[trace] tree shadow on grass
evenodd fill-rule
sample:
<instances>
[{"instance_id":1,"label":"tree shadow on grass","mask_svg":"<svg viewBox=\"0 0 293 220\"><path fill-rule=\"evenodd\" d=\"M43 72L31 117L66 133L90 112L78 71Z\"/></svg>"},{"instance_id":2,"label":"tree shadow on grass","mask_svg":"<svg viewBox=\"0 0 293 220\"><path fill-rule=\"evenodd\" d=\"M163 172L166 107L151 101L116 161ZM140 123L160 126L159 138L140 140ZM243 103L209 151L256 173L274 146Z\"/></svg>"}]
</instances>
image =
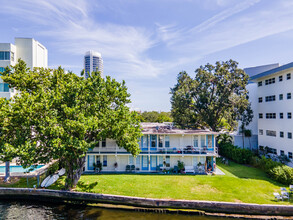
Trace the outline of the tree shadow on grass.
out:
<instances>
[{"instance_id":1,"label":"tree shadow on grass","mask_svg":"<svg viewBox=\"0 0 293 220\"><path fill-rule=\"evenodd\" d=\"M78 189L79 187L78 191L87 192L92 192L92 191L98 184L98 182L94 182L90 184L88 184L82 181L79 181L77 184Z\"/></svg>"}]
</instances>

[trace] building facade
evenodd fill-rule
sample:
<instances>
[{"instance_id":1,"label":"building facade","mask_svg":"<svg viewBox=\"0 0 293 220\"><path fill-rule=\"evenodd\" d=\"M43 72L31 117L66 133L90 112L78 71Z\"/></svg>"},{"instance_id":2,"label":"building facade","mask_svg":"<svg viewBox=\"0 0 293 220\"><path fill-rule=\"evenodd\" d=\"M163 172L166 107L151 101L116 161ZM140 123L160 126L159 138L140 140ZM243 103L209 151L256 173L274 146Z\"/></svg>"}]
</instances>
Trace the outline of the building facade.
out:
<instances>
[{"instance_id":1,"label":"building facade","mask_svg":"<svg viewBox=\"0 0 293 220\"><path fill-rule=\"evenodd\" d=\"M274 153L280 155L286 155L292 160L293 146L292 136L293 130L292 124L293 104L292 96L293 92L293 62L264 72L262 72L250 78L257 83L258 109L258 142L259 146L267 147L270 153Z\"/></svg>"},{"instance_id":2,"label":"building facade","mask_svg":"<svg viewBox=\"0 0 293 220\"><path fill-rule=\"evenodd\" d=\"M251 137L244 137L244 142L243 138L240 127L242 122L238 122L238 127L237 131L233 134L234 144L235 145L239 147L244 148L242 147L249 149L256 150L258 149L258 98L257 91L258 87L256 82L250 81L246 87L249 93L249 101L251 104L251 108L253 111L253 118L251 123L247 126L246 125L246 129L251 131ZM251 78L252 77L260 73L279 67L279 63L274 63L276 64L271 64L252 67L244 68L245 73ZM243 141L244 143L244 147L243 145Z\"/></svg>"},{"instance_id":3,"label":"building facade","mask_svg":"<svg viewBox=\"0 0 293 220\"><path fill-rule=\"evenodd\" d=\"M102 171L109 172L125 172L131 166L135 172L161 172L164 170L176 169L179 160L184 163L186 172L198 173L213 172L215 167L216 162L217 150L215 146L215 137L218 133L205 130L185 130L174 128L170 124L158 123L141 123L143 136L140 138L139 144L141 152L137 157L134 157L124 149L119 147L114 140L107 139L100 142L99 146L92 149L87 152L85 170L87 172L94 172L94 164L102 164Z\"/></svg>"},{"instance_id":4,"label":"building facade","mask_svg":"<svg viewBox=\"0 0 293 220\"><path fill-rule=\"evenodd\" d=\"M20 58L26 62L27 66L31 69L35 67L41 67L48 68L48 53L46 48L42 44L35 40L31 38L15 38L15 44L5 43L0 43L0 75L7 66L14 65L16 64L18 59ZM14 95L16 91L10 88L8 84L3 82L3 81L0 77L0 96L9 99Z\"/></svg>"},{"instance_id":5,"label":"building facade","mask_svg":"<svg viewBox=\"0 0 293 220\"><path fill-rule=\"evenodd\" d=\"M85 78L88 78L89 74L93 72L94 71L98 70L101 74L102 78L103 76L103 60L101 54L97 52L93 51L87 51L84 57L84 64Z\"/></svg>"}]
</instances>

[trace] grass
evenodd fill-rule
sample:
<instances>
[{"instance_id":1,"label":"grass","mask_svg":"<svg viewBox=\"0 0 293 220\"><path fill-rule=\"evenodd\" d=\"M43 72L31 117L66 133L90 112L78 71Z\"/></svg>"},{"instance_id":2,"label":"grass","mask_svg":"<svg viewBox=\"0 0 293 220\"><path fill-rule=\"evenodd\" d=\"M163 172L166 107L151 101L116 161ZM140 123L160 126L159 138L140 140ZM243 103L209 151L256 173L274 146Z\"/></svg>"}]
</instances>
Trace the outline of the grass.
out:
<instances>
[{"instance_id":1,"label":"grass","mask_svg":"<svg viewBox=\"0 0 293 220\"><path fill-rule=\"evenodd\" d=\"M78 185L75 190L78 191L120 195L155 198L179 199L194 200L205 200L216 201L237 202L267 204L289 204L289 201L279 202L275 202L273 192L280 192L280 187L284 187L268 178L265 173L258 169L241 165L231 162L229 166L222 164L218 162L218 167L226 174L225 176L187 175L146 175L124 174L82 175ZM57 189L62 184L62 180L58 181L60 182L51 187Z\"/></svg>"},{"instance_id":2,"label":"grass","mask_svg":"<svg viewBox=\"0 0 293 220\"><path fill-rule=\"evenodd\" d=\"M228 166L218 162L217 165L226 175L222 176L190 175L148 175L126 174L81 175L82 176L75 191L92 192L96 193L111 194L131 196L154 198L181 199L192 200L205 200L216 201L237 202L267 204L291 204L293 200L291 201L278 202L274 201L273 192L280 192L280 188L284 185L275 182L268 178L265 173L258 169L237 164L232 162ZM64 178L60 178L54 185L49 188L53 189L61 189L64 183ZM11 185L9 187L28 187L25 179ZM30 180L31 184L36 184L35 180Z\"/></svg>"}]
</instances>

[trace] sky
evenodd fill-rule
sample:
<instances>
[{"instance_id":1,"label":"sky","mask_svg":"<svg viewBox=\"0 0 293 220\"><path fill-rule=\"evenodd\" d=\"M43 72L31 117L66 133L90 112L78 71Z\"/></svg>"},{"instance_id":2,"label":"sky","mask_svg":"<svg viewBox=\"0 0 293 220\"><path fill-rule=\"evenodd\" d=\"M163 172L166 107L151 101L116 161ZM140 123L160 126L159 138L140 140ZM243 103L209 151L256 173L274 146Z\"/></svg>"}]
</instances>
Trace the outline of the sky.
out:
<instances>
[{"instance_id":1,"label":"sky","mask_svg":"<svg viewBox=\"0 0 293 220\"><path fill-rule=\"evenodd\" d=\"M209 63L213 64L217 61L236 60L241 68L276 63L285 64L293 61L293 0L101 0L97 1L91 0L15 0L11 1L0 0L0 43L14 43L14 37L28 37L36 39L48 49L49 68L56 68L60 66L79 75L83 67L83 58L86 51L93 50L101 53L104 61L104 74L112 77L119 81L125 80L128 90L131 95L131 109L146 111L170 111L170 90L176 83L176 79L179 72L186 71L194 78L194 71L202 65Z\"/></svg>"}]
</instances>

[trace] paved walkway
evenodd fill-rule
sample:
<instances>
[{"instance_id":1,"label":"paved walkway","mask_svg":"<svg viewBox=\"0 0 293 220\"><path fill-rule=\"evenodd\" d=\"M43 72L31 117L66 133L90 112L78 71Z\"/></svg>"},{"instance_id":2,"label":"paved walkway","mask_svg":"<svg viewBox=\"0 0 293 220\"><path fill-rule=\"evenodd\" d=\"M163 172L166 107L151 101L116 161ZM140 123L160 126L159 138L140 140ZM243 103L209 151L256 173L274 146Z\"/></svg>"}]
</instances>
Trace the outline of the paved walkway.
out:
<instances>
[{"instance_id":1,"label":"paved walkway","mask_svg":"<svg viewBox=\"0 0 293 220\"><path fill-rule=\"evenodd\" d=\"M225 173L217 167L215 171L215 174L218 175L225 175Z\"/></svg>"}]
</instances>

